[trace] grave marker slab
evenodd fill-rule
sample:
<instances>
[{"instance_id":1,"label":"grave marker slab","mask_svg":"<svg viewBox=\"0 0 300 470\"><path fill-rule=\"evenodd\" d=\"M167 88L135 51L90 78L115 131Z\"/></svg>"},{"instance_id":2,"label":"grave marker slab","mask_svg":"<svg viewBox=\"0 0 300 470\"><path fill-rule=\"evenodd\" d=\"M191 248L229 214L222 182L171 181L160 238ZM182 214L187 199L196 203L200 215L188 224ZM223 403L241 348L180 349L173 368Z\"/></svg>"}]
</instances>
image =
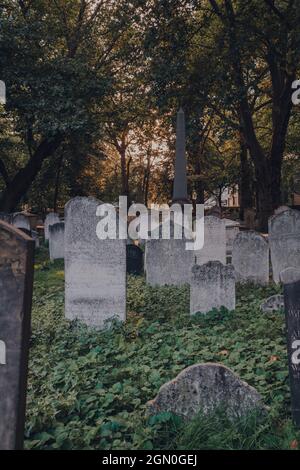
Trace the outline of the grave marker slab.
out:
<instances>
[{"instance_id":1,"label":"grave marker slab","mask_svg":"<svg viewBox=\"0 0 300 470\"><path fill-rule=\"evenodd\" d=\"M271 217L269 220L269 243L270 247L273 278L276 283L280 283L280 272L287 268L292 267L297 268L300 264L300 211L289 209Z\"/></svg>"},{"instance_id":2,"label":"grave marker slab","mask_svg":"<svg viewBox=\"0 0 300 470\"><path fill-rule=\"evenodd\" d=\"M281 272L280 277L281 280L284 285L284 296L285 312L287 335L287 344L289 368L289 373L291 393L292 413L293 419L298 428L300 428L300 269L288 268Z\"/></svg>"},{"instance_id":3,"label":"grave marker slab","mask_svg":"<svg viewBox=\"0 0 300 470\"><path fill-rule=\"evenodd\" d=\"M221 263L226 264L226 231L225 224L224 220L214 216L204 216L204 245L202 249L194 251L198 265L204 264L210 261L220 261Z\"/></svg>"},{"instance_id":4,"label":"grave marker slab","mask_svg":"<svg viewBox=\"0 0 300 470\"><path fill-rule=\"evenodd\" d=\"M27 230L29 234L31 232L31 228L29 219L24 214L20 213L17 213L12 216L12 223L16 228L23 229Z\"/></svg>"},{"instance_id":5,"label":"grave marker slab","mask_svg":"<svg viewBox=\"0 0 300 470\"><path fill-rule=\"evenodd\" d=\"M222 407L227 415L229 419L236 419L246 415L250 412L258 409L265 412L266 408L263 403L261 395L252 387L243 381L226 366L216 363L205 363L193 365L185 369L173 380L163 385L160 389L155 399L148 403L148 412L153 415L167 411L176 414L186 420L190 420L200 412L206 415L212 412L218 407Z\"/></svg>"},{"instance_id":6,"label":"grave marker slab","mask_svg":"<svg viewBox=\"0 0 300 470\"><path fill-rule=\"evenodd\" d=\"M145 267L147 283L153 286L174 285L180 286L189 283L191 276L191 269L195 261L195 251L186 249L186 245L187 239L183 237L182 239L171 238L170 240L161 238L149 240L146 241L145 258ZM174 226L172 223L170 233L172 238L174 236ZM163 229L162 230L162 225L158 227L157 231L160 237ZM181 226L179 230L183 230Z\"/></svg>"},{"instance_id":7,"label":"grave marker slab","mask_svg":"<svg viewBox=\"0 0 300 470\"><path fill-rule=\"evenodd\" d=\"M269 248L268 243L263 236L256 232L252 231L243 231L238 234L233 242L232 259L232 264L235 270L236 280L241 283L252 282L256 284L265 285L269 283Z\"/></svg>"},{"instance_id":8,"label":"grave marker slab","mask_svg":"<svg viewBox=\"0 0 300 470\"><path fill-rule=\"evenodd\" d=\"M232 265L224 265L218 261L211 261L201 266L197 265L193 266L192 271L190 293L190 313L194 314L198 312L206 313L215 308L219 309L223 306L230 310L235 310L235 282L234 269Z\"/></svg>"},{"instance_id":9,"label":"grave marker slab","mask_svg":"<svg viewBox=\"0 0 300 470\"><path fill-rule=\"evenodd\" d=\"M49 240L49 226L60 222L60 219L58 214L53 212L48 214L47 213L44 224L44 232L45 240Z\"/></svg>"},{"instance_id":10,"label":"grave marker slab","mask_svg":"<svg viewBox=\"0 0 300 470\"><path fill-rule=\"evenodd\" d=\"M34 241L25 234L11 225L0 221L0 348L0 450L22 449L23 444L25 409L28 359L32 294Z\"/></svg>"},{"instance_id":11,"label":"grave marker slab","mask_svg":"<svg viewBox=\"0 0 300 470\"><path fill-rule=\"evenodd\" d=\"M60 222L52 225L49 225L49 248L50 258L51 260L60 259L64 259L64 236L65 226L64 222Z\"/></svg>"},{"instance_id":12,"label":"grave marker slab","mask_svg":"<svg viewBox=\"0 0 300 470\"><path fill-rule=\"evenodd\" d=\"M97 207L102 203L93 198L76 197L68 202L65 208L65 313L67 318L71 320L78 319L90 327L101 328L105 327L105 322L113 317L125 322L126 316L126 240L116 239L100 240L96 234L96 228L100 219L96 215Z\"/></svg>"}]
</instances>

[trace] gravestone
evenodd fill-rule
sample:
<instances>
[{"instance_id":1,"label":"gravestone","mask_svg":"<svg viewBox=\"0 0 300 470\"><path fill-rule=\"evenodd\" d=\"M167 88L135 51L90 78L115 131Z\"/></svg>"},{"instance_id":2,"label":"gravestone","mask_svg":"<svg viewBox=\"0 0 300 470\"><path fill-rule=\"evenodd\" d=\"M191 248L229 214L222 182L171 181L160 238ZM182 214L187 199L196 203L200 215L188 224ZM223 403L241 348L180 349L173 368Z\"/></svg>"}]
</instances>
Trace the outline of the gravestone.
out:
<instances>
[{"instance_id":1,"label":"gravestone","mask_svg":"<svg viewBox=\"0 0 300 470\"><path fill-rule=\"evenodd\" d=\"M145 251L145 265L146 279L147 283L153 286L175 285L180 286L190 282L191 274L191 269L195 261L195 252L191 250L186 250L186 244L189 240L185 238L183 233L182 239L176 239L174 236L174 227L183 230L182 226L171 223L170 239L163 239L163 238L147 240ZM163 223L151 234L156 234L161 237Z\"/></svg>"},{"instance_id":2,"label":"gravestone","mask_svg":"<svg viewBox=\"0 0 300 470\"><path fill-rule=\"evenodd\" d=\"M284 205L285 206L280 206L274 211L274 215L278 215L287 210L291 210L290 209L289 207Z\"/></svg>"},{"instance_id":3,"label":"gravestone","mask_svg":"<svg viewBox=\"0 0 300 470\"><path fill-rule=\"evenodd\" d=\"M38 248L40 247L40 242L38 234L38 232L34 230L31 231L31 236L35 242L35 247Z\"/></svg>"},{"instance_id":4,"label":"gravestone","mask_svg":"<svg viewBox=\"0 0 300 470\"><path fill-rule=\"evenodd\" d=\"M44 224L44 232L45 240L49 240L49 226L60 222L60 219L58 214L53 212L48 214L47 213Z\"/></svg>"},{"instance_id":5,"label":"gravestone","mask_svg":"<svg viewBox=\"0 0 300 470\"><path fill-rule=\"evenodd\" d=\"M67 318L71 320L78 319L90 327L103 328L108 320L114 317L123 322L126 318L126 240L116 239L100 240L96 234L96 228L100 218L96 216L97 207L102 203L94 198L76 197L68 202L65 208L65 313Z\"/></svg>"},{"instance_id":6,"label":"gravestone","mask_svg":"<svg viewBox=\"0 0 300 470\"><path fill-rule=\"evenodd\" d=\"M197 264L201 265L206 263L209 261L219 261L224 264L226 264L226 231L225 224L224 220L214 216L205 216L204 219L204 244L203 248L194 252L195 256L196 256Z\"/></svg>"},{"instance_id":7,"label":"gravestone","mask_svg":"<svg viewBox=\"0 0 300 470\"><path fill-rule=\"evenodd\" d=\"M185 369L173 380L163 385L160 389L155 399L147 403L149 414L153 415L164 412L170 412L181 417L186 421L190 420L200 412L206 415L211 413L218 408L222 408L225 412L227 416L231 420L245 416L250 412L254 410L259 410L263 412L267 410L263 403L261 395L252 387L243 381L226 366L216 363L205 363L193 365Z\"/></svg>"},{"instance_id":8,"label":"gravestone","mask_svg":"<svg viewBox=\"0 0 300 470\"><path fill-rule=\"evenodd\" d=\"M25 234L11 225L0 221L0 348L0 450L21 449L23 445L28 359L32 292L33 274L33 264L34 242Z\"/></svg>"},{"instance_id":9,"label":"gravestone","mask_svg":"<svg viewBox=\"0 0 300 470\"><path fill-rule=\"evenodd\" d=\"M277 294L268 298L262 302L260 307L263 312L266 313L273 313L277 311L285 309L284 308L284 296L282 295Z\"/></svg>"},{"instance_id":10,"label":"gravestone","mask_svg":"<svg viewBox=\"0 0 300 470\"><path fill-rule=\"evenodd\" d=\"M24 214L21 213L17 213L13 215L12 219L12 223L16 228L20 229L24 229L28 231L28 233L31 233L30 221L29 220Z\"/></svg>"},{"instance_id":11,"label":"gravestone","mask_svg":"<svg viewBox=\"0 0 300 470\"><path fill-rule=\"evenodd\" d=\"M300 269L288 268L280 273L280 278L284 286L284 296L285 312L287 336L287 344L291 395L292 413L293 419L298 428L300 428Z\"/></svg>"},{"instance_id":12,"label":"gravestone","mask_svg":"<svg viewBox=\"0 0 300 470\"><path fill-rule=\"evenodd\" d=\"M231 263L232 254L233 242L240 230L240 227L238 222L228 219L224 218L226 234L226 259L227 263Z\"/></svg>"},{"instance_id":13,"label":"gravestone","mask_svg":"<svg viewBox=\"0 0 300 470\"><path fill-rule=\"evenodd\" d=\"M137 246L132 244L130 245L127 244L126 249L127 269L127 273L132 274L138 275L143 273L143 251Z\"/></svg>"},{"instance_id":14,"label":"gravestone","mask_svg":"<svg viewBox=\"0 0 300 470\"><path fill-rule=\"evenodd\" d=\"M65 226L64 222L60 222L52 225L49 225L49 250L50 258L51 260L60 259L64 259L64 236Z\"/></svg>"},{"instance_id":15,"label":"gravestone","mask_svg":"<svg viewBox=\"0 0 300 470\"><path fill-rule=\"evenodd\" d=\"M229 310L235 310L235 280L234 269L232 265L224 265L218 261L211 261L203 265L194 265L192 269L190 292L190 313L194 314L198 312L205 313L209 312L214 308L219 309L223 306Z\"/></svg>"},{"instance_id":16,"label":"gravestone","mask_svg":"<svg viewBox=\"0 0 300 470\"><path fill-rule=\"evenodd\" d=\"M272 216L269 220L269 243L270 247L273 278L276 283L280 282L279 275L280 277L280 272L287 268L292 267L297 268L300 264L300 211L290 209L284 211L277 215Z\"/></svg>"},{"instance_id":17,"label":"gravestone","mask_svg":"<svg viewBox=\"0 0 300 470\"><path fill-rule=\"evenodd\" d=\"M268 243L263 236L256 232L252 231L243 231L238 234L233 242L232 259L232 264L235 270L236 280L237 281L242 283L247 282L264 285L269 283L269 248Z\"/></svg>"}]
</instances>

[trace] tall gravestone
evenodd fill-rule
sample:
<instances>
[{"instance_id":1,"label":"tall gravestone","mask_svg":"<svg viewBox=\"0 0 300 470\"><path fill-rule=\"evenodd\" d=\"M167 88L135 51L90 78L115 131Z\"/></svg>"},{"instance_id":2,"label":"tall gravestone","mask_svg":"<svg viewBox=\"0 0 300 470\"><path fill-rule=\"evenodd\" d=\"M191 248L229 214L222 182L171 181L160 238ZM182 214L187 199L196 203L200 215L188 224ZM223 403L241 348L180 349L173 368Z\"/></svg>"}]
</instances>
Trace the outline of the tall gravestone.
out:
<instances>
[{"instance_id":1,"label":"tall gravestone","mask_svg":"<svg viewBox=\"0 0 300 470\"><path fill-rule=\"evenodd\" d=\"M23 444L28 360L33 274L33 263L34 241L25 234L11 225L0 221L0 450L21 449Z\"/></svg>"},{"instance_id":2,"label":"tall gravestone","mask_svg":"<svg viewBox=\"0 0 300 470\"><path fill-rule=\"evenodd\" d=\"M236 237L233 243L232 262L235 270L236 280L241 283L246 282L252 282L256 284L268 284L269 280L269 248L268 243L263 236L256 232L252 231L245 231L239 233Z\"/></svg>"},{"instance_id":3,"label":"tall gravestone","mask_svg":"<svg viewBox=\"0 0 300 470\"><path fill-rule=\"evenodd\" d=\"M226 231L225 224L224 220L214 216L205 216L204 219L204 245L202 249L194 252L196 256L198 266L204 264L210 261L219 261L224 264L226 264Z\"/></svg>"},{"instance_id":4,"label":"tall gravestone","mask_svg":"<svg viewBox=\"0 0 300 470\"><path fill-rule=\"evenodd\" d=\"M29 234L31 232L31 228L29 219L24 214L20 213L17 213L13 215L12 219L12 223L16 228L20 229L24 229L28 231Z\"/></svg>"},{"instance_id":5,"label":"tall gravestone","mask_svg":"<svg viewBox=\"0 0 300 470\"><path fill-rule=\"evenodd\" d=\"M300 269L288 268L280 273L281 280L284 285L284 298L287 338L287 344L290 382L291 394L292 413L293 419L298 428L300 425Z\"/></svg>"},{"instance_id":6,"label":"tall gravestone","mask_svg":"<svg viewBox=\"0 0 300 470\"><path fill-rule=\"evenodd\" d=\"M123 322L126 318L126 240L116 239L100 240L96 234L96 228L100 218L96 216L97 207L102 203L93 198L76 197L68 202L65 208L65 313L67 318L72 320L79 319L87 325L96 328L103 328L106 321L114 317Z\"/></svg>"},{"instance_id":7,"label":"tall gravestone","mask_svg":"<svg viewBox=\"0 0 300 470\"><path fill-rule=\"evenodd\" d=\"M299 267L300 263L300 211L289 209L271 217L269 220L269 242L271 254L271 259L273 275L273 278L276 283L279 283L280 272L289 267Z\"/></svg>"},{"instance_id":8,"label":"tall gravestone","mask_svg":"<svg viewBox=\"0 0 300 470\"><path fill-rule=\"evenodd\" d=\"M65 226L64 222L60 222L49 226L49 248L50 258L51 260L60 259L64 259L64 236Z\"/></svg>"},{"instance_id":9,"label":"tall gravestone","mask_svg":"<svg viewBox=\"0 0 300 470\"><path fill-rule=\"evenodd\" d=\"M215 308L219 310L222 306L230 310L235 310L235 280L234 269L232 265L224 265L218 261L211 261L203 265L197 265L193 266L192 271L190 291L190 313L194 314L198 312L206 313Z\"/></svg>"},{"instance_id":10,"label":"tall gravestone","mask_svg":"<svg viewBox=\"0 0 300 470\"><path fill-rule=\"evenodd\" d=\"M53 212L48 214L47 213L44 224L44 232L45 240L49 240L49 226L60 222L60 219L58 214Z\"/></svg>"}]
</instances>

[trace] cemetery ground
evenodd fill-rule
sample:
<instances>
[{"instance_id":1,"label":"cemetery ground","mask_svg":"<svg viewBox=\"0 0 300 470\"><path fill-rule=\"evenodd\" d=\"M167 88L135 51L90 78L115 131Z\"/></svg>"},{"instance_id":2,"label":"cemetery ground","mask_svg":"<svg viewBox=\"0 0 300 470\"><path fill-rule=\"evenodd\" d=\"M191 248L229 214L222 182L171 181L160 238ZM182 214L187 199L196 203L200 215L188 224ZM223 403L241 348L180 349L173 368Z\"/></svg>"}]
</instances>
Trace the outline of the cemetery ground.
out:
<instances>
[{"instance_id":1,"label":"cemetery ground","mask_svg":"<svg viewBox=\"0 0 300 470\"><path fill-rule=\"evenodd\" d=\"M127 303L128 319L126 324L115 324L108 331L95 331L77 322L70 322L64 319L64 274L62 261L49 262L46 248L41 248L36 258L26 422L25 447L29 449L183 449L187 450L206 449L296 449L300 444L300 432L295 429L291 420L284 316L281 311L266 315L260 311L260 302L269 296L280 292L280 286L271 285L267 287L239 286L237 290L237 306L234 312L222 311L190 317L188 287L165 287L155 288L147 286L142 276L128 276ZM153 417L146 416L146 403L155 397L161 385L173 378L183 369L198 362L218 362L228 366L243 379L259 391L270 408L265 418L254 413L234 423L228 421L221 409L210 417L198 416L188 424L167 412Z\"/></svg>"}]
</instances>

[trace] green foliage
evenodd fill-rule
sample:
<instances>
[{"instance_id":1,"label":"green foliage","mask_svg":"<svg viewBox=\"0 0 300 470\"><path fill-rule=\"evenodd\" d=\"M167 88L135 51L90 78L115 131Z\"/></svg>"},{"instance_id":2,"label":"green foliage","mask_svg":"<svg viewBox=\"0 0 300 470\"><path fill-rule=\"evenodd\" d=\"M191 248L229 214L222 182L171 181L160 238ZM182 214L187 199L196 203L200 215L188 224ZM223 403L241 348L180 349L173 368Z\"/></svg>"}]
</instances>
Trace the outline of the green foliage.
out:
<instances>
[{"instance_id":1,"label":"green foliage","mask_svg":"<svg viewBox=\"0 0 300 470\"><path fill-rule=\"evenodd\" d=\"M249 286L239 288L236 312L223 311L189 317L188 287L172 287L150 288L141 277L128 277L128 319L126 324L114 324L110 330L95 331L77 323L64 320L64 284L62 263L45 261L42 249L38 255L35 277L26 431L26 447L37 449L121 449L288 448L291 441L299 436L291 424L284 319L281 313L266 315L260 312L259 306L262 299L280 291L276 286L264 288ZM155 396L162 384L173 378L183 369L198 362L219 362L228 366L262 394L267 405L271 406L269 416L262 422L252 417L231 426L222 415L217 415L207 418L199 416L189 424L184 423L177 417L169 413L162 413L154 417L147 416L146 403Z\"/></svg>"}]
</instances>

